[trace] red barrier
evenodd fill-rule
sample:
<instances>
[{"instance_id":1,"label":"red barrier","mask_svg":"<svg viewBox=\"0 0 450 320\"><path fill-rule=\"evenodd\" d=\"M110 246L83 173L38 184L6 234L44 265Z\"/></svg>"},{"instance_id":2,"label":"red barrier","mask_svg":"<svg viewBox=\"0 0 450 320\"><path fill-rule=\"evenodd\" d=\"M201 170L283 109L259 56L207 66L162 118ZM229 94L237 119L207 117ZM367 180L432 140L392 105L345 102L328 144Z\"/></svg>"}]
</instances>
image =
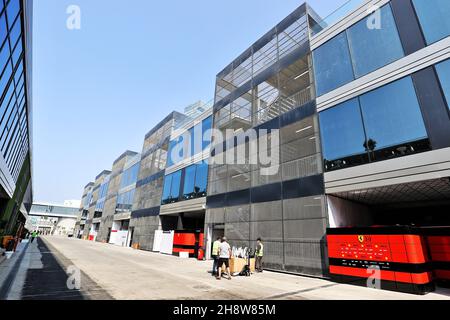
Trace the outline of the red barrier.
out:
<instances>
[{"instance_id":1,"label":"red barrier","mask_svg":"<svg viewBox=\"0 0 450 320\"><path fill-rule=\"evenodd\" d=\"M173 245L173 252L178 254L181 252L185 252L189 253L189 257L198 258L201 253L200 250L202 250L204 236L203 232L197 231L192 231L178 230L180 231L175 231Z\"/></svg>"},{"instance_id":2,"label":"red barrier","mask_svg":"<svg viewBox=\"0 0 450 320\"><path fill-rule=\"evenodd\" d=\"M422 229L426 237L427 242L432 262L433 267L433 271L436 279L441 282L445 282L447 285L450 284L450 227L427 227Z\"/></svg>"},{"instance_id":3,"label":"red barrier","mask_svg":"<svg viewBox=\"0 0 450 320\"><path fill-rule=\"evenodd\" d=\"M380 283L382 289L419 294L424 294L434 290L432 274L425 241L420 229L409 227L373 227L369 228L332 228L327 230L328 251L331 277L336 281L366 286L368 278L373 276L376 268L378 272Z\"/></svg>"}]
</instances>

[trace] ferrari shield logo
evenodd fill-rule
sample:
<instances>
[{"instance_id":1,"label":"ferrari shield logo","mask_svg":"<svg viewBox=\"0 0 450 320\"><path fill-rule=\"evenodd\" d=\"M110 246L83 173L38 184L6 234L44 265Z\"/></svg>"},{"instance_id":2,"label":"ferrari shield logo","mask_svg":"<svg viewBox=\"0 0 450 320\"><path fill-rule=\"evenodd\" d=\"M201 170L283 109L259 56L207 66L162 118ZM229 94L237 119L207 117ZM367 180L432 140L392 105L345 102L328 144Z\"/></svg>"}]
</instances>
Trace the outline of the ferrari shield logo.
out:
<instances>
[{"instance_id":1,"label":"ferrari shield logo","mask_svg":"<svg viewBox=\"0 0 450 320\"><path fill-rule=\"evenodd\" d=\"M365 239L366 238L362 235L358 235L358 241L361 243L363 243Z\"/></svg>"}]
</instances>

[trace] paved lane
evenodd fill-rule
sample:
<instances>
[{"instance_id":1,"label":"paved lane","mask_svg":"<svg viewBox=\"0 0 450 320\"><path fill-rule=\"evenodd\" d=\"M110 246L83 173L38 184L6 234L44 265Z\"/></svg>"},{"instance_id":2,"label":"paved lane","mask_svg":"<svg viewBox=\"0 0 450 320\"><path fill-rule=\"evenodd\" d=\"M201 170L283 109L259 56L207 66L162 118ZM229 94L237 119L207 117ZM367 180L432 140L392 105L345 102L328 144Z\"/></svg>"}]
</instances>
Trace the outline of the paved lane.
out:
<instances>
[{"instance_id":1,"label":"paved lane","mask_svg":"<svg viewBox=\"0 0 450 320\"><path fill-rule=\"evenodd\" d=\"M112 299L112 297L101 288L85 274L81 273L84 282L78 290L74 286L68 287L67 283L69 276L67 273L68 268L73 265L71 261L66 258L40 237L35 242L29 243L17 265L11 272L10 277L13 279L6 294L7 299L14 300L75 300L98 299Z\"/></svg>"},{"instance_id":2,"label":"paved lane","mask_svg":"<svg viewBox=\"0 0 450 320\"><path fill-rule=\"evenodd\" d=\"M186 260L171 256L162 255L144 251L69 238L48 237L43 239L52 253L65 259L82 270L82 286L87 291L92 290L103 289L116 299L266 299L381 299L450 299L450 290L439 289L439 291L425 296L418 296L393 292L376 290L346 285L338 284L324 280L277 273L267 272L246 277L237 277L230 281L224 279L220 281L215 280L208 272L211 266L209 261L202 262L191 259ZM102 297L94 294L92 298ZM55 290L60 288L58 283Z\"/></svg>"}]
</instances>

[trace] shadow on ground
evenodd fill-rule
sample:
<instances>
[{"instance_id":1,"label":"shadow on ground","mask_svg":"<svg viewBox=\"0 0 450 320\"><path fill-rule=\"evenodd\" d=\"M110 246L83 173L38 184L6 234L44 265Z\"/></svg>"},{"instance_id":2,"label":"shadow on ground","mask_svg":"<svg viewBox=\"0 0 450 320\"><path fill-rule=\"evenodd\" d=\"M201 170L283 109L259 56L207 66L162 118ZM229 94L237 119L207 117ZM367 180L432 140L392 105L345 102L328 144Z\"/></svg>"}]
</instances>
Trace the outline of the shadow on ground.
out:
<instances>
[{"instance_id":1,"label":"shadow on ground","mask_svg":"<svg viewBox=\"0 0 450 320\"><path fill-rule=\"evenodd\" d=\"M42 240L38 238L37 243L38 252L32 254L31 259L31 265L27 272L25 282L22 291L22 300L80 300L103 299L112 299L109 295L92 281L87 275L81 273L81 290L69 289L67 283L69 275L66 272L67 268L72 265L71 261L61 255L58 251L51 247Z\"/></svg>"}]
</instances>

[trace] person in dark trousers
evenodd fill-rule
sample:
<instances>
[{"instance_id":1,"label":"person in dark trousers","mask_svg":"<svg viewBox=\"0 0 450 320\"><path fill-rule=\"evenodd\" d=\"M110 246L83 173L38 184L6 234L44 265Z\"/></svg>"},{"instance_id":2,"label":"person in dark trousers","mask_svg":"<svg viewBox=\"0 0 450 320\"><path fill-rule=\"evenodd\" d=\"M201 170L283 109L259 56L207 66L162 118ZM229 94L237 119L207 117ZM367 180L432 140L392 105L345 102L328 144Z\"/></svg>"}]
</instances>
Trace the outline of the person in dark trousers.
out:
<instances>
[{"instance_id":1,"label":"person in dark trousers","mask_svg":"<svg viewBox=\"0 0 450 320\"><path fill-rule=\"evenodd\" d=\"M261 238L258 238L257 240L256 253L255 251L256 261L256 271L259 272L263 272L263 262L264 250L264 246Z\"/></svg>"},{"instance_id":2,"label":"person in dark trousers","mask_svg":"<svg viewBox=\"0 0 450 320\"><path fill-rule=\"evenodd\" d=\"M31 243L33 243L33 242L38 235L37 231L33 231L31 235Z\"/></svg>"},{"instance_id":3,"label":"person in dark trousers","mask_svg":"<svg viewBox=\"0 0 450 320\"><path fill-rule=\"evenodd\" d=\"M214 261L213 263L212 276L217 276L217 272L219 260L219 250L221 242L221 237L217 237L216 241L214 241L212 251L212 257Z\"/></svg>"}]
</instances>

